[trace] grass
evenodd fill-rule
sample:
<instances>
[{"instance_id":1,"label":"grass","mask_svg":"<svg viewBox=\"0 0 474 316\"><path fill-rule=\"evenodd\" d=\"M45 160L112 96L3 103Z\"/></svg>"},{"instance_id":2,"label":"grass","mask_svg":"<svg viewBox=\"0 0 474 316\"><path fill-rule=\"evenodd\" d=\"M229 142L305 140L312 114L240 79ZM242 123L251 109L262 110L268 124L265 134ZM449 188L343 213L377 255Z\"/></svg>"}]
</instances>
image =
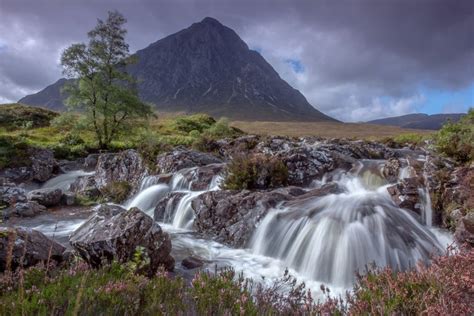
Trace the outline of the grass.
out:
<instances>
[{"instance_id":1,"label":"grass","mask_svg":"<svg viewBox=\"0 0 474 316\"><path fill-rule=\"evenodd\" d=\"M45 109L39 107L35 107L29 106L14 103L12 104L6 104L0 105L0 126L8 129L12 129L32 127L39 127L48 126L51 119L52 119L58 115L56 112Z\"/></svg>"},{"instance_id":2,"label":"grass","mask_svg":"<svg viewBox=\"0 0 474 316\"><path fill-rule=\"evenodd\" d=\"M393 137L405 134L416 134L430 136L434 131L423 130L405 129L397 127L367 124L351 123L317 122L284 122L244 121L234 121L230 124L250 134L273 135L298 137L307 136L317 136L327 138L347 138L377 140L386 137Z\"/></svg>"}]
</instances>

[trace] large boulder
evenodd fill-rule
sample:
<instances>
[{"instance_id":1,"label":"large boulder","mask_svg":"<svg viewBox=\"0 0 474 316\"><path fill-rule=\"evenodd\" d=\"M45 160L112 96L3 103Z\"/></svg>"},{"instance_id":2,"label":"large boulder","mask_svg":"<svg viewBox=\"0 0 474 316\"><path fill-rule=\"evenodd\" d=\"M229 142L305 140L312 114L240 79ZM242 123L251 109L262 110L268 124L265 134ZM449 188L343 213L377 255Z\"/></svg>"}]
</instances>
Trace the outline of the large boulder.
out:
<instances>
[{"instance_id":1,"label":"large boulder","mask_svg":"<svg viewBox=\"0 0 474 316\"><path fill-rule=\"evenodd\" d=\"M78 195L86 197L91 199L95 199L100 196L100 192L98 188L95 180L95 176L91 175L89 176L83 176L76 179L71 185L69 189L72 192Z\"/></svg>"},{"instance_id":2,"label":"large boulder","mask_svg":"<svg viewBox=\"0 0 474 316\"><path fill-rule=\"evenodd\" d=\"M46 210L46 207L34 201L26 201L28 202L21 203L17 203L13 204L6 210L7 212L7 217L11 216L26 217L33 217L37 215Z\"/></svg>"},{"instance_id":3,"label":"large boulder","mask_svg":"<svg viewBox=\"0 0 474 316\"><path fill-rule=\"evenodd\" d=\"M158 156L156 164L158 169L161 173L170 173L178 171L185 168L198 167L207 165L211 164L222 163L222 160L218 158L211 154L180 148L171 152L163 154Z\"/></svg>"},{"instance_id":4,"label":"large boulder","mask_svg":"<svg viewBox=\"0 0 474 316\"><path fill-rule=\"evenodd\" d=\"M33 201L47 207L58 206L61 202L62 194L62 190L60 189L37 189L39 190L35 190L28 192L27 196L29 201Z\"/></svg>"},{"instance_id":5,"label":"large boulder","mask_svg":"<svg viewBox=\"0 0 474 316\"><path fill-rule=\"evenodd\" d=\"M35 230L28 230L20 228L10 228L0 227L0 272L4 272L6 268L15 269L20 266L24 268L35 265L41 262L45 263L50 262L60 262L62 261L65 248L56 242L50 239L40 232Z\"/></svg>"},{"instance_id":6,"label":"large boulder","mask_svg":"<svg viewBox=\"0 0 474 316\"><path fill-rule=\"evenodd\" d=\"M109 153L101 154L98 158L94 178L96 186L99 190L103 190L108 185L112 183L125 181L129 183L132 188L135 189L139 186L141 181L147 174L147 168L142 158L138 152L134 150L126 150L120 153Z\"/></svg>"},{"instance_id":7,"label":"large boulder","mask_svg":"<svg viewBox=\"0 0 474 316\"><path fill-rule=\"evenodd\" d=\"M246 245L251 237L258 223L267 213L269 209L276 207L278 203L292 198L291 194L291 190L286 191L282 188L277 190L267 192L235 191L211 191L200 195L192 201L192 207L195 213L194 226L197 231L213 238L220 242L236 247L242 247Z\"/></svg>"},{"instance_id":8,"label":"large boulder","mask_svg":"<svg viewBox=\"0 0 474 316\"><path fill-rule=\"evenodd\" d=\"M33 148L29 150L30 156L33 180L38 180L36 181L44 182L48 180L52 177L54 172L57 167L57 163L54 157L54 153L50 150Z\"/></svg>"},{"instance_id":9,"label":"large boulder","mask_svg":"<svg viewBox=\"0 0 474 316\"><path fill-rule=\"evenodd\" d=\"M167 233L163 232L160 226L150 217L136 208L128 210L121 209L116 206L112 207L105 206L101 206L94 215L89 218L86 222L73 232L70 238L70 243L83 259L94 267L99 267L104 262L109 262L116 259L120 262L126 262L133 259L135 253L140 249L144 250L144 255L149 261L146 268L149 275L153 275L160 266L164 266L167 270L172 270L174 266L174 258L170 255L171 249L171 242Z\"/></svg>"}]
</instances>

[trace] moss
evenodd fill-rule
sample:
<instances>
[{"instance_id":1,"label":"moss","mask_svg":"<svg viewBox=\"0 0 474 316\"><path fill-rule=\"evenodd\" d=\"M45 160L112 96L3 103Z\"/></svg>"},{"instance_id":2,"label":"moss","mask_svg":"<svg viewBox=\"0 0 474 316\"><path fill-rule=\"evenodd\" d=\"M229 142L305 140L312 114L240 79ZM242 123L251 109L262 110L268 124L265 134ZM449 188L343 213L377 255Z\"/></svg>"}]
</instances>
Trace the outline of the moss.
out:
<instances>
[{"instance_id":1,"label":"moss","mask_svg":"<svg viewBox=\"0 0 474 316\"><path fill-rule=\"evenodd\" d=\"M250 156L237 156L227 165L226 176L223 183L223 188L232 190L255 189L264 189L280 187L286 185L288 181L288 170L285 164L278 159L274 157L263 155L254 155Z\"/></svg>"},{"instance_id":2,"label":"moss","mask_svg":"<svg viewBox=\"0 0 474 316\"><path fill-rule=\"evenodd\" d=\"M112 182L108 184L103 188L101 193L102 193L105 198L112 201L116 203L120 203L126 200L132 188L130 184L126 181L119 181L115 182Z\"/></svg>"}]
</instances>

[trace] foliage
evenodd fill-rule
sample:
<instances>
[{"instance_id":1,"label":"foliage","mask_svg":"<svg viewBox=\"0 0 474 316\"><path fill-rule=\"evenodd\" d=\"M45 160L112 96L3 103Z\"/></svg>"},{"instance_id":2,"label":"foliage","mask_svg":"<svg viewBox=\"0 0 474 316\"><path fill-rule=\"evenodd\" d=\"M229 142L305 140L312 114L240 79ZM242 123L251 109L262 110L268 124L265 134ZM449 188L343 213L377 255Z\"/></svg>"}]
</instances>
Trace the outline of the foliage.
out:
<instances>
[{"instance_id":1,"label":"foliage","mask_svg":"<svg viewBox=\"0 0 474 316\"><path fill-rule=\"evenodd\" d=\"M130 184L126 181L119 181L115 182L112 182L107 184L102 190L102 194L109 200L115 203L120 203L126 200L132 188Z\"/></svg>"},{"instance_id":2,"label":"foliage","mask_svg":"<svg viewBox=\"0 0 474 316\"><path fill-rule=\"evenodd\" d=\"M31 162L29 158L28 151L29 146L20 138L16 137L6 136L0 135L0 169L11 167L19 167L31 164Z\"/></svg>"},{"instance_id":3,"label":"foliage","mask_svg":"<svg viewBox=\"0 0 474 316\"><path fill-rule=\"evenodd\" d=\"M208 129L216 123L215 119L210 116L206 114L193 114L195 115L177 117L174 122L174 128L178 131L180 131L185 133L189 133L195 130L200 133Z\"/></svg>"},{"instance_id":4,"label":"foliage","mask_svg":"<svg viewBox=\"0 0 474 316\"><path fill-rule=\"evenodd\" d=\"M22 127L26 128L28 124L30 128L35 128L49 126L51 120L58 116L58 113L48 110L42 108L29 106L18 104L4 104L0 106L0 126L9 130Z\"/></svg>"},{"instance_id":5,"label":"foliage","mask_svg":"<svg viewBox=\"0 0 474 316\"><path fill-rule=\"evenodd\" d=\"M417 146L422 144L426 137L421 134L415 133L405 133L394 137L393 140L396 143L402 146L407 145L413 145Z\"/></svg>"},{"instance_id":6,"label":"foliage","mask_svg":"<svg viewBox=\"0 0 474 316\"><path fill-rule=\"evenodd\" d=\"M435 136L435 145L437 150L441 153L456 160L457 161L462 163L469 162L474 160L474 109L471 108L466 116L462 117L460 121L456 123L447 122Z\"/></svg>"},{"instance_id":7,"label":"foliage","mask_svg":"<svg viewBox=\"0 0 474 316\"><path fill-rule=\"evenodd\" d=\"M465 249L458 252L453 252L449 255L434 258L431 267L419 265L417 269L404 272L397 272L387 269L370 271L367 275L361 277L355 286L353 295L347 295L351 314L394 315L471 315L474 311L474 293L472 289L474 285L474 274L472 268L474 264L474 249Z\"/></svg>"},{"instance_id":8,"label":"foliage","mask_svg":"<svg viewBox=\"0 0 474 316\"><path fill-rule=\"evenodd\" d=\"M69 96L67 103L72 107L84 109L86 114L93 126L98 143L100 148L108 148L112 141L116 139L126 123L133 119L150 116L151 112L150 107L139 100L133 78L125 72L126 65L132 63L133 59L129 57L129 48L124 38L127 31L122 27L126 20L119 12L108 12L108 17L105 22L99 19L96 27L88 33L89 44L74 44L65 50L61 57L61 63L64 69L64 73L70 77L77 78L65 89Z\"/></svg>"},{"instance_id":9,"label":"foliage","mask_svg":"<svg viewBox=\"0 0 474 316\"><path fill-rule=\"evenodd\" d=\"M242 155L234 157L231 162L227 165L226 176L223 183L223 188L232 190L255 189L262 189L279 187L286 185L288 178L288 170L285 164L275 157L259 154L254 154L256 155L246 156Z\"/></svg>"}]
</instances>

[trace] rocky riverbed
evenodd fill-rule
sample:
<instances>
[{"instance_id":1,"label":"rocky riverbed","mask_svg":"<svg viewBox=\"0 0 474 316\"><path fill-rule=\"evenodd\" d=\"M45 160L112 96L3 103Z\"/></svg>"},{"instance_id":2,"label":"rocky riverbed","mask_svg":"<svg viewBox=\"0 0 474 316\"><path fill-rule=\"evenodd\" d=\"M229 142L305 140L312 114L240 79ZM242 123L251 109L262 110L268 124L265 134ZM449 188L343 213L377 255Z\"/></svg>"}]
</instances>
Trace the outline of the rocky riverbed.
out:
<instances>
[{"instance_id":1,"label":"rocky riverbed","mask_svg":"<svg viewBox=\"0 0 474 316\"><path fill-rule=\"evenodd\" d=\"M316 287L321 282L343 289L351 285L356 271L371 263L396 269L406 269L420 260L428 262L431 254L441 253L449 242L474 244L473 191L474 166L456 166L453 162L433 154L426 148L391 148L376 142L318 139L245 136L215 142L212 154L179 147L160 155L152 162L146 161L134 150L112 153L95 154L76 161L57 161L49 150L31 151L31 166L0 171L0 202L3 206L0 242L0 268L5 269L9 242L14 242L13 263L18 262L22 247L33 254L26 263L33 264L46 259L50 249L54 250L53 260L59 263L69 260L71 256L79 256L95 267L109 260L129 261L139 248L148 259L147 271L152 274L160 265L186 275L188 269L232 266L252 277L278 278L287 267L298 278ZM225 190L221 185L227 171L227 165L236 156L267 155L282 162L287 171L287 182L279 187L267 187L268 171L264 166L258 173L258 190ZM124 199L112 203L111 192L120 192Z\"/></svg>"}]
</instances>

